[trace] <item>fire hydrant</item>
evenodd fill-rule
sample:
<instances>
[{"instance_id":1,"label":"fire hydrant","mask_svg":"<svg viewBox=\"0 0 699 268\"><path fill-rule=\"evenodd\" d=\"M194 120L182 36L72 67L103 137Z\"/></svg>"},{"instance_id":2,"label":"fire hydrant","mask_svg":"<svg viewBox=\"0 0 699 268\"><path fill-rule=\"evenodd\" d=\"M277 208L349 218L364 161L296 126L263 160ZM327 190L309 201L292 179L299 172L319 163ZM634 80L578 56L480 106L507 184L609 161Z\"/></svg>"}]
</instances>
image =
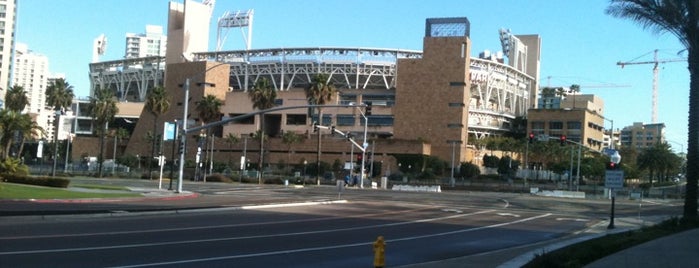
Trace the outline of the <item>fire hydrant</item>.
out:
<instances>
[{"instance_id":1,"label":"fire hydrant","mask_svg":"<svg viewBox=\"0 0 699 268\"><path fill-rule=\"evenodd\" d=\"M377 268L383 268L385 265L385 244L384 237L382 236L378 236L377 240L373 243L374 257L374 267Z\"/></svg>"}]
</instances>

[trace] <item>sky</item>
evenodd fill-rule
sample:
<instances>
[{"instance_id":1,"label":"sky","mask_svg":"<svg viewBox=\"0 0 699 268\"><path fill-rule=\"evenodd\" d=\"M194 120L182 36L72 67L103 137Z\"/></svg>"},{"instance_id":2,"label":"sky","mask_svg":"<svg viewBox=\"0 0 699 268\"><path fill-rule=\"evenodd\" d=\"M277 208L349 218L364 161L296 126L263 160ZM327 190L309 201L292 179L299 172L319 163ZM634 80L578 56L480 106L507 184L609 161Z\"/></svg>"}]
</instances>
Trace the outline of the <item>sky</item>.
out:
<instances>
[{"instance_id":1,"label":"sky","mask_svg":"<svg viewBox=\"0 0 699 268\"><path fill-rule=\"evenodd\" d=\"M252 49L332 46L421 50L426 18L467 17L470 22L471 56L475 57L484 50L501 51L498 29L510 29L513 34L538 34L541 38L540 86L560 86L581 85L581 93L597 95L604 100L605 117L613 121L615 130L638 122L651 123L653 64L626 65L623 69L616 62L653 61L653 51L658 49L658 60L684 58L683 45L670 33L654 33L627 19L619 19L605 14L609 0L478 0L352 0L300 0L288 1L266 0L218 0L215 5L210 26L209 51L215 50L217 32L216 21L226 11L254 9ZM92 58L92 41L102 33L107 37L107 49L100 61L118 60L124 57L126 33L145 33L145 25L160 25L167 31L168 0L106 0L92 1L70 0L18 0L16 42L27 44L30 50L48 57L50 73L62 73L74 88L77 97L87 97L89 93L89 64ZM666 139L676 152L686 151L687 140L689 77L686 61L661 63L658 67L658 122L666 124ZM245 42L239 29L231 29L222 50L243 50ZM611 128L611 121L605 121L605 128Z\"/></svg>"}]
</instances>

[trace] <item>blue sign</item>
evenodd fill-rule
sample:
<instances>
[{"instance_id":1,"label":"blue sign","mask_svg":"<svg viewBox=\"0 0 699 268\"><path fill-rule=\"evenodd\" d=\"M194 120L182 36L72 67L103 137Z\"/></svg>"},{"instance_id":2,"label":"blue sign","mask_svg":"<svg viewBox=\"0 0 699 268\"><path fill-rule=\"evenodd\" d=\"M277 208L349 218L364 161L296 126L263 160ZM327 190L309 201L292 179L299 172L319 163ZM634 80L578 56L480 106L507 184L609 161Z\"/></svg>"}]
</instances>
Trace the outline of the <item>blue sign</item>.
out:
<instances>
[{"instance_id":1,"label":"blue sign","mask_svg":"<svg viewBox=\"0 0 699 268\"><path fill-rule=\"evenodd\" d=\"M167 141L170 140L175 140L177 131L176 128L177 128L177 124L175 123L165 122L164 125L163 136L163 140Z\"/></svg>"}]
</instances>

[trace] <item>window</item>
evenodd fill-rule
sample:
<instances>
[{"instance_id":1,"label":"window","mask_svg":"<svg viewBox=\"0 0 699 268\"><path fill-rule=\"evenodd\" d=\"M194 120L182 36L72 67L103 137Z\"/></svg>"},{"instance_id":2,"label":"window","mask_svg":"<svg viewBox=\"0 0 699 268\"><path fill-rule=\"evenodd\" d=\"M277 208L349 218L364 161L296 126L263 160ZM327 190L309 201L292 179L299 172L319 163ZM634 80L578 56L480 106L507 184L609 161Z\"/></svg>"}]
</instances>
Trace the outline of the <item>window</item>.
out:
<instances>
[{"instance_id":1,"label":"window","mask_svg":"<svg viewBox=\"0 0 699 268\"><path fill-rule=\"evenodd\" d=\"M368 117L368 126L392 126L394 123L394 117L391 115L373 115ZM364 120L361 120L361 125L363 126L364 124Z\"/></svg>"},{"instance_id":2,"label":"window","mask_svg":"<svg viewBox=\"0 0 699 268\"><path fill-rule=\"evenodd\" d=\"M577 121L568 121L567 123L567 127L569 130L576 129L581 129L581 122Z\"/></svg>"},{"instance_id":3,"label":"window","mask_svg":"<svg viewBox=\"0 0 699 268\"><path fill-rule=\"evenodd\" d=\"M351 114L350 115L344 114L346 115L337 115L336 120L337 118L337 126L354 126L355 124L355 116Z\"/></svg>"},{"instance_id":4,"label":"window","mask_svg":"<svg viewBox=\"0 0 699 268\"><path fill-rule=\"evenodd\" d=\"M288 114L287 113L286 118L287 116L286 125L305 125L307 120L307 115L303 114Z\"/></svg>"},{"instance_id":5,"label":"window","mask_svg":"<svg viewBox=\"0 0 699 268\"><path fill-rule=\"evenodd\" d=\"M324 114L323 117L323 121L321 124L321 125L328 126L332 124L332 115ZM318 115L316 114L315 113L312 117L312 121L314 122L318 122Z\"/></svg>"},{"instance_id":6,"label":"window","mask_svg":"<svg viewBox=\"0 0 699 268\"><path fill-rule=\"evenodd\" d=\"M235 121L236 124L250 125L254 124L254 116L252 116L238 120ZM245 114L229 114L229 117L234 117L243 115Z\"/></svg>"},{"instance_id":7,"label":"window","mask_svg":"<svg viewBox=\"0 0 699 268\"><path fill-rule=\"evenodd\" d=\"M563 123L561 122L556 121L552 121L550 122L549 123L549 129L552 130L562 130L563 128Z\"/></svg>"},{"instance_id":8,"label":"window","mask_svg":"<svg viewBox=\"0 0 699 268\"><path fill-rule=\"evenodd\" d=\"M543 130L545 127L545 123L540 121L533 121L532 123L531 121L531 126L532 130Z\"/></svg>"}]
</instances>

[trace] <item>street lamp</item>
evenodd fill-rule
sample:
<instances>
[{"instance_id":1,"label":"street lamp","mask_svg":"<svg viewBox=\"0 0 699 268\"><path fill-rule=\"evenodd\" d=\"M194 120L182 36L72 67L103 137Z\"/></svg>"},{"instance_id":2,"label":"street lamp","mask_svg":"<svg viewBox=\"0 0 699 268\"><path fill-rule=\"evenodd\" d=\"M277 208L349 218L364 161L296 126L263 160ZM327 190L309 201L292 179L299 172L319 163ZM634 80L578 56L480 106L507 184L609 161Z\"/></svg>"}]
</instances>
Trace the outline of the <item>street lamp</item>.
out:
<instances>
[{"instance_id":1,"label":"street lamp","mask_svg":"<svg viewBox=\"0 0 699 268\"><path fill-rule=\"evenodd\" d=\"M306 171L307 163L308 163L307 160L304 159L303 163L304 165L304 169L303 180L302 178L303 183L301 183L305 186L306 175L307 169Z\"/></svg>"},{"instance_id":2,"label":"street lamp","mask_svg":"<svg viewBox=\"0 0 699 268\"><path fill-rule=\"evenodd\" d=\"M367 137L368 118L363 111L359 108L361 106L355 106L358 112L360 113L364 120L364 135L362 147L362 159L360 169L360 188L363 188L363 183L364 177L366 149L368 148ZM361 105L362 106L366 107L366 103ZM355 105L355 103L350 103L350 105Z\"/></svg>"}]
</instances>

